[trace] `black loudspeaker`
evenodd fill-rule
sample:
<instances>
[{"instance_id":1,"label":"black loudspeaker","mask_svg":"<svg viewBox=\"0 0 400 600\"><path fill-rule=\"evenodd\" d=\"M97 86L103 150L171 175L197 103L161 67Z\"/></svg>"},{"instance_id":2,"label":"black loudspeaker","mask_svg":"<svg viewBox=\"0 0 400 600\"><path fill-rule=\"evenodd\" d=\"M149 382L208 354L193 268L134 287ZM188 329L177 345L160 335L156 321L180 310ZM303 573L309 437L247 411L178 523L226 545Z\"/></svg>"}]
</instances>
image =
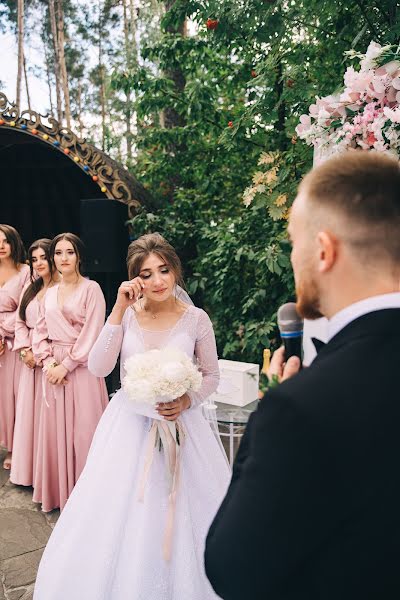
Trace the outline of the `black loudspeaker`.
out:
<instances>
[{"instance_id":1,"label":"black loudspeaker","mask_svg":"<svg viewBox=\"0 0 400 600\"><path fill-rule=\"evenodd\" d=\"M84 266L85 272L94 273L119 273L125 269L126 254L129 241L128 228L125 224L128 218L127 206L118 201L106 199L88 199L80 201L80 235L85 245L85 255Z\"/></svg>"}]
</instances>

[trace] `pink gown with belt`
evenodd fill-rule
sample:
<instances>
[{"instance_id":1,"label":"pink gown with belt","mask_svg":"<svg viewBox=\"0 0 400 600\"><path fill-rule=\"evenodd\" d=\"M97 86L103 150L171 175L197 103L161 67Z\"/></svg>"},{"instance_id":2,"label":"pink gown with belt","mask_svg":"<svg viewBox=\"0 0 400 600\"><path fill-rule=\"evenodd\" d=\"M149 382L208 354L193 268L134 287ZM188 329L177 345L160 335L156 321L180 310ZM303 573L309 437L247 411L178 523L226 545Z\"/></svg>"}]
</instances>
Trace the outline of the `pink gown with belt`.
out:
<instances>
[{"instance_id":1,"label":"pink gown with belt","mask_svg":"<svg viewBox=\"0 0 400 600\"><path fill-rule=\"evenodd\" d=\"M48 290L39 309L39 317L33 336L33 350L36 360L42 362L45 367L55 360L59 364L63 364L67 370L67 385L52 385L44 378L44 393L38 437L38 448L33 500L42 503L42 510L47 512L59 507L63 508L77 481L85 464L90 445L99 420L108 403L108 396L104 378L92 375L87 368L88 355L103 327L105 316L105 301L100 286L94 281L84 279L77 288L66 300L61 310L58 305L58 284Z\"/></svg>"},{"instance_id":2,"label":"pink gown with belt","mask_svg":"<svg viewBox=\"0 0 400 600\"><path fill-rule=\"evenodd\" d=\"M22 362L17 400L17 406L14 433L13 455L10 479L13 483L26 486L32 486L34 482L34 475L36 467L37 441L41 409L43 395L42 390L42 383L43 375L41 366L36 366L33 370ZM32 348L33 332L38 318L39 304L38 297L34 297L26 308L26 317L25 321L20 318L18 308L16 319L14 347L15 351Z\"/></svg>"},{"instance_id":3,"label":"pink gown with belt","mask_svg":"<svg viewBox=\"0 0 400 600\"><path fill-rule=\"evenodd\" d=\"M20 271L8 280L0 289L0 338L5 340L6 344L6 349L4 354L0 358L0 446L4 447L11 452L13 448L13 441L16 405L19 380L22 364L19 359L18 354L12 349L14 340L16 314L22 290L28 280L30 271L28 265L22 265Z\"/></svg>"}]
</instances>

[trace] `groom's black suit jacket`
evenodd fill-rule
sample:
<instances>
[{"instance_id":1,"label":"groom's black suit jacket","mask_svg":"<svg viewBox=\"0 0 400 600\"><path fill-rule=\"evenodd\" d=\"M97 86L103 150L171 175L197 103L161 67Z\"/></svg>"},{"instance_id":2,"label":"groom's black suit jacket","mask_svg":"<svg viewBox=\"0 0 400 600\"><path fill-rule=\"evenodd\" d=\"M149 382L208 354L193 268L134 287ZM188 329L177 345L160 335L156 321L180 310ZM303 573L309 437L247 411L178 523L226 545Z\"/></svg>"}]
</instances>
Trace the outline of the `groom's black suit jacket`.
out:
<instances>
[{"instance_id":1,"label":"groom's black suit jacket","mask_svg":"<svg viewBox=\"0 0 400 600\"><path fill-rule=\"evenodd\" d=\"M400 309L385 309L362 316L345 327L322 349L311 366L267 393L249 422L238 453L229 490L208 534L205 558L207 574L216 592L226 600L400 600Z\"/></svg>"}]
</instances>

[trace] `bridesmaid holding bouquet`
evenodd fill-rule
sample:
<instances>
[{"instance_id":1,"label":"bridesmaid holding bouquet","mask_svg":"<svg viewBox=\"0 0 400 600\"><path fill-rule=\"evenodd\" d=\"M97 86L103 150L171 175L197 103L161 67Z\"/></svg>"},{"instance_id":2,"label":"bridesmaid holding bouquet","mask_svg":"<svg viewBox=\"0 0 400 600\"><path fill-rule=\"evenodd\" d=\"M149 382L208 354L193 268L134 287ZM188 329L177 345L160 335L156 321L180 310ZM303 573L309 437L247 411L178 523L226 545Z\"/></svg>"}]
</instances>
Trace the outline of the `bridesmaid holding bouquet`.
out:
<instances>
[{"instance_id":1,"label":"bridesmaid holding bouquet","mask_svg":"<svg viewBox=\"0 0 400 600\"><path fill-rule=\"evenodd\" d=\"M33 351L36 361L42 362L45 374L44 387L44 404L42 408L39 433L37 463L33 501L42 503L42 510L47 512L59 507L63 508L85 464L90 445L98 422L108 403L108 396L104 378L92 375L87 368L88 355L102 329L105 318L105 300L100 287L96 282L84 278L81 273L83 242L73 233L64 233L55 237L50 247L50 256L62 278L61 282L48 289L39 310L39 319L33 335Z\"/></svg>"},{"instance_id":2,"label":"bridesmaid holding bouquet","mask_svg":"<svg viewBox=\"0 0 400 600\"><path fill-rule=\"evenodd\" d=\"M12 456L16 403L21 364L16 353L13 349L16 316L21 292L29 277L29 267L24 264L25 256L25 250L19 234L12 226L0 223L0 388L1 392L0 401L0 446L6 448L8 452L3 463L4 469L10 470Z\"/></svg>"}]
</instances>

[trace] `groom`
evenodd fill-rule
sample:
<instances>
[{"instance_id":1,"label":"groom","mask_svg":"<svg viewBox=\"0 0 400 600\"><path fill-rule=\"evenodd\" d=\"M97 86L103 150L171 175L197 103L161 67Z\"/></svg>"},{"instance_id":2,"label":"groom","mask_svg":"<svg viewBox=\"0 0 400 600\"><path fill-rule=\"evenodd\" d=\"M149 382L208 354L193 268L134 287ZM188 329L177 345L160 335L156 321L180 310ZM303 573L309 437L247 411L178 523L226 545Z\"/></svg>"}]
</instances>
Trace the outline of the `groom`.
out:
<instances>
[{"instance_id":1,"label":"groom","mask_svg":"<svg viewBox=\"0 0 400 600\"><path fill-rule=\"evenodd\" d=\"M390 600L400 598L400 184L400 170L397 162L383 155L354 151L329 160L311 171L302 182L290 215L289 232L293 247L291 258L295 277L299 312L310 319L325 315L329 320L329 340L310 367L268 391L250 420L238 453L229 490L208 534L205 558L207 574L217 594L226 600Z\"/></svg>"}]
</instances>

